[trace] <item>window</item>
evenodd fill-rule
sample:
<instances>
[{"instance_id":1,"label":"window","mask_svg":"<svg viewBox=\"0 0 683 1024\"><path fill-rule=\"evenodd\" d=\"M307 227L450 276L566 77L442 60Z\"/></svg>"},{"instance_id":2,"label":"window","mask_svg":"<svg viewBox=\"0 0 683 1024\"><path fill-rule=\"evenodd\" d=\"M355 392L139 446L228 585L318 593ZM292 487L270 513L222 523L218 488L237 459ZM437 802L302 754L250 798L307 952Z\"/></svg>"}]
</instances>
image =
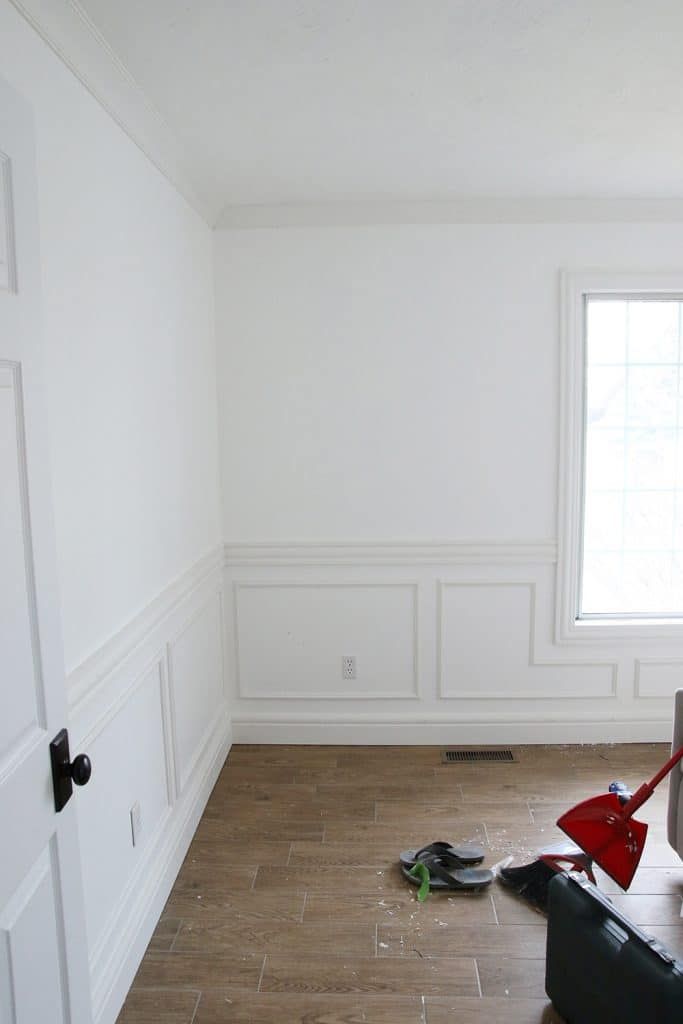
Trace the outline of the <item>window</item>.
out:
<instances>
[{"instance_id":1,"label":"window","mask_svg":"<svg viewBox=\"0 0 683 1024\"><path fill-rule=\"evenodd\" d=\"M567 639L613 628L630 635L636 627L683 630L683 275L628 275L572 274L564 277L560 508L558 592L558 638Z\"/></svg>"}]
</instances>

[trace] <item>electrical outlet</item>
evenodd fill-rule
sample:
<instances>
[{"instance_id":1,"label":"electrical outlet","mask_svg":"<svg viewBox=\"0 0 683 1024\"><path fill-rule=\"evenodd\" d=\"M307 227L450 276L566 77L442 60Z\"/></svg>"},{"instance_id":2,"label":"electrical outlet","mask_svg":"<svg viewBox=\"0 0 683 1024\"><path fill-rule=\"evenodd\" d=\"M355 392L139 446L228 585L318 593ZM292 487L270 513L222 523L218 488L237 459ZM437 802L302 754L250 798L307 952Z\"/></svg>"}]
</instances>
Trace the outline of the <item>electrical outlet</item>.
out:
<instances>
[{"instance_id":1,"label":"electrical outlet","mask_svg":"<svg viewBox=\"0 0 683 1024\"><path fill-rule=\"evenodd\" d=\"M355 656L342 656L342 678L346 680L356 680L356 660Z\"/></svg>"},{"instance_id":2,"label":"electrical outlet","mask_svg":"<svg viewBox=\"0 0 683 1024\"><path fill-rule=\"evenodd\" d=\"M142 828L142 824L141 809L139 801L136 801L130 810L131 834L133 847L139 844Z\"/></svg>"}]
</instances>

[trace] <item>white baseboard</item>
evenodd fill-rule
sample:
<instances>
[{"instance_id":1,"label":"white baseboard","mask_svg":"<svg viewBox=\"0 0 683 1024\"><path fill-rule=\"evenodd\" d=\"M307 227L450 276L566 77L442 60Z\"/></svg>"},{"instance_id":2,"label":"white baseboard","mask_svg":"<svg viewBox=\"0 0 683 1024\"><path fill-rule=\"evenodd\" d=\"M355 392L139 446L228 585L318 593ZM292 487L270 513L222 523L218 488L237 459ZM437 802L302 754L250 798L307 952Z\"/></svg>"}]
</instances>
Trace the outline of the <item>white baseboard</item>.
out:
<instances>
[{"instance_id":1,"label":"white baseboard","mask_svg":"<svg viewBox=\"0 0 683 1024\"><path fill-rule=\"evenodd\" d=\"M119 920L115 942L107 959L93 978L93 1007L95 1024L114 1024L125 999L175 880L214 785L232 745L230 721L226 718L219 722L182 796L176 803L163 831L145 863L145 870L129 889Z\"/></svg>"},{"instance_id":2,"label":"white baseboard","mask_svg":"<svg viewBox=\"0 0 683 1024\"><path fill-rule=\"evenodd\" d=\"M519 720L469 720L451 721L440 719L415 721L393 720L388 714L384 721L363 721L346 719L310 721L238 717L233 719L233 737L235 743L285 744L402 745L450 745L479 744L498 745L571 743L670 742L672 728L670 719L615 718Z\"/></svg>"}]
</instances>

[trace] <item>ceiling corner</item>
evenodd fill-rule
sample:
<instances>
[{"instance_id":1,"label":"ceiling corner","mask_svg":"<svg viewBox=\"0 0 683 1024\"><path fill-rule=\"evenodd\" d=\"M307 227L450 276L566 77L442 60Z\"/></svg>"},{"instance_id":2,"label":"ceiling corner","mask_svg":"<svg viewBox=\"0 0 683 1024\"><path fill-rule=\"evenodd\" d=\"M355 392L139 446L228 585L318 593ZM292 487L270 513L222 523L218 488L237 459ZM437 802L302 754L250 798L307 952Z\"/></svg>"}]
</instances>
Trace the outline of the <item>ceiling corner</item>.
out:
<instances>
[{"instance_id":1,"label":"ceiling corner","mask_svg":"<svg viewBox=\"0 0 683 1024\"><path fill-rule=\"evenodd\" d=\"M188 202L209 226L214 226L223 205L198 178L181 144L120 59L76 0L9 0L17 10L118 125Z\"/></svg>"}]
</instances>

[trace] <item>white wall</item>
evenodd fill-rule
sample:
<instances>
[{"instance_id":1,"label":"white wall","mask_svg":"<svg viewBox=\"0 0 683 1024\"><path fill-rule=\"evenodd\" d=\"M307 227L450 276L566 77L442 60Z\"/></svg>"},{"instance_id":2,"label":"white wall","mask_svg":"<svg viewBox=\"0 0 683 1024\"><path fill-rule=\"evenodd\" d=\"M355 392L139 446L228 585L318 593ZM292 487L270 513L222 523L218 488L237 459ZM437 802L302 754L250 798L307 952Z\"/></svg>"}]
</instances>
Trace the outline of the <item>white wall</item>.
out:
<instances>
[{"instance_id":1,"label":"white wall","mask_svg":"<svg viewBox=\"0 0 683 1024\"><path fill-rule=\"evenodd\" d=\"M230 742L223 674L222 575L211 231L12 7L0 0L0 72L34 108L39 190L44 325L56 530L72 751L86 748L93 761L93 780L77 797L95 1019L110 1024L115 1018ZM143 829L139 845L131 844L129 810L135 799L141 802Z\"/></svg>"},{"instance_id":2,"label":"white wall","mask_svg":"<svg viewBox=\"0 0 683 1024\"><path fill-rule=\"evenodd\" d=\"M55 510L62 595L65 659L71 670L173 579L218 543L221 531L216 467L217 449L211 231L5 0L0 5L0 68L5 77L32 102L35 111L40 199L45 331L54 468Z\"/></svg>"},{"instance_id":3,"label":"white wall","mask_svg":"<svg viewBox=\"0 0 683 1024\"><path fill-rule=\"evenodd\" d=\"M230 499L224 511L232 619L236 737L254 739L454 741L662 739L670 733L670 695L683 674L683 644L671 641L615 642L577 648L554 643L559 383L559 269L566 267L670 269L683 265L681 225L587 224L472 224L225 230L216 234L216 277L223 482ZM411 640L395 602L412 587L416 595ZM341 655L358 653L358 680L350 686L341 679ZM416 694L405 688L415 665Z\"/></svg>"}]
</instances>

